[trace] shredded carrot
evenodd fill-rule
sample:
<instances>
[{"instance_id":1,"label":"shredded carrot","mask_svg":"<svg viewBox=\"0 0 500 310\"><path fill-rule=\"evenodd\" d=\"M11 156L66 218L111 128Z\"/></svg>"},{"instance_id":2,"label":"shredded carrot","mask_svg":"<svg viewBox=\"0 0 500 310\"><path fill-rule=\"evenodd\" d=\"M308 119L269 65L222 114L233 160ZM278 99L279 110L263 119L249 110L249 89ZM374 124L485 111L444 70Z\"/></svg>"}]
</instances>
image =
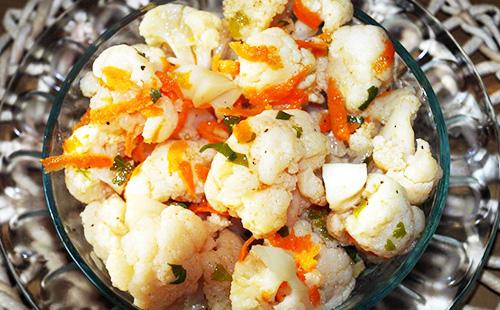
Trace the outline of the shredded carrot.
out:
<instances>
[{"instance_id":1,"label":"shredded carrot","mask_svg":"<svg viewBox=\"0 0 500 310\"><path fill-rule=\"evenodd\" d=\"M332 40L332 36L331 33L327 32L323 32L320 34L313 37L321 40L327 44L330 44Z\"/></svg>"},{"instance_id":2,"label":"shredded carrot","mask_svg":"<svg viewBox=\"0 0 500 310\"><path fill-rule=\"evenodd\" d=\"M394 63L395 55L395 51L392 43L389 39L385 42L385 46L384 50L373 65L373 68L376 73L379 74L383 73L386 70Z\"/></svg>"},{"instance_id":3,"label":"shredded carrot","mask_svg":"<svg viewBox=\"0 0 500 310\"><path fill-rule=\"evenodd\" d=\"M256 115L267 109L272 109L271 105L264 106L266 105L251 105L248 101L244 96L240 96L240 97L236 102L232 108L224 108L220 110L220 113L227 115L245 117L255 116Z\"/></svg>"},{"instance_id":4,"label":"shredded carrot","mask_svg":"<svg viewBox=\"0 0 500 310\"><path fill-rule=\"evenodd\" d=\"M335 80L331 79L328 82L328 88L327 92L328 98L328 106L329 110L330 120L331 129L336 138L344 142L348 141L351 133L354 132L357 126L354 124L349 124L347 118L347 112L345 106L345 100L341 92L337 87Z\"/></svg>"},{"instance_id":5,"label":"shredded carrot","mask_svg":"<svg viewBox=\"0 0 500 310\"><path fill-rule=\"evenodd\" d=\"M149 106L140 111L141 115L142 115L147 118L152 117L161 116L163 113L164 112L162 108L158 106L154 105L150 105L152 106Z\"/></svg>"},{"instance_id":6,"label":"shredded carrot","mask_svg":"<svg viewBox=\"0 0 500 310\"><path fill-rule=\"evenodd\" d=\"M324 113L322 113L321 116L319 125L321 133L326 133L330 131L331 131L330 116L328 112Z\"/></svg>"},{"instance_id":7,"label":"shredded carrot","mask_svg":"<svg viewBox=\"0 0 500 310\"><path fill-rule=\"evenodd\" d=\"M318 288L315 286L313 286L309 288L309 297L311 304L315 307L316 307L320 304L321 298Z\"/></svg>"},{"instance_id":8,"label":"shredded carrot","mask_svg":"<svg viewBox=\"0 0 500 310\"><path fill-rule=\"evenodd\" d=\"M81 154L65 154L57 156L53 156L42 159L40 161L43 166L46 173L48 173L60 170L70 166L83 169L94 168L102 168L111 167L113 163L113 159L106 155L100 154L86 153Z\"/></svg>"},{"instance_id":9,"label":"shredded carrot","mask_svg":"<svg viewBox=\"0 0 500 310\"><path fill-rule=\"evenodd\" d=\"M244 89L244 94L251 104L255 106L270 105L277 105L286 103L292 105L296 108L300 108L304 104L308 103L308 94L306 90L298 89L299 84L302 82L309 72L311 68L305 68L299 72L299 73L283 83L268 86L260 90L256 90L255 88L250 88Z\"/></svg>"},{"instance_id":10,"label":"shredded carrot","mask_svg":"<svg viewBox=\"0 0 500 310\"><path fill-rule=\"evenodd\" d=\"M233 129L233 133L239 143L247 143L251 141L255 138L255 134L249 124L248 121L244 120L246 121L242 121L236 125Z\"/></svg>"},{"instance_id":11,"label":"shredded carrot","mask_svg":"<svg viewBox=\"0 0 500 310\"><path fill-rule=\"evenodd\" d=\"M73 135L64 141L63 145L63 149L64 153L74 153L78 147L82 146L82 144L81 142L76 135Z\"/></svg>"},{"instance_id":12,"label":"shredded carrot","mask_svg":"<svg viewBox=\"0 0 500 310\"><path fill-rule=\"evenodd\" d=\"M239 261L244 261L249 252L249 248L252 243L257 239L252 235L249 239L246 240L240 250L239 257Z\"/></svg>"},{"instance_id":13,"label":"shredded carrot","mask_svg":"<svg viewBox=\"0 0 500 310\"><path fill-rule=\"evenodd\" d=\"M179 85L179 84L172 73L173 72L163 72L157 71L155 74L160 80L162 84L160 91L162 94L174 101L178 99L183 99L183 94Z\"/></svg>"},{"instance_id":14,"label":"shredded carrot","mask_svg":"<svg viewBox=\"0 0 500 310\"><path fill-rule=\"evenodd\" d=\"M138 175L142 167L142 163L143 165L142 161L140 164L135 167L130 176L130 178L134 177L134 176Z\"/></svg>"},{"instance_id":15,"label":"shredded carrot","mask_svg":"<svg viewBox=\"0 0 500 310\"><path fill-rule=\"evenodd\" d=\"M322 21L318 13L313 12L303 4L302 0L295 0L293 6L293 11L297 18L302 22L311 28L314 29L318 28Z\"/></svg>"},{"instance_id":16,"label":"shredded carrot","mask_svg":"<svg viewBox=\"0 0 500 310\"><path fill-rule=\"evenodd\" d=\"M223 142L229 137L229 133L227 131L227 127L223 124L219 123L215 121L204 121L198 126L197 131L202 138L206 139L211 142Z\"/></svg>"},{"instance_id":17,"label":"shredded carrot","mask_svg":"<svg viewBox=\"0 0 500 310\"><path fill-rule=\"evenodd\" d=\"M310 235L300 236L296 236L293 229L292 229L287 237L283 237L277 233L274 234L269 237L268 240L272 246L279 247L289 251L293 252L295 261L298 267L299 267L306 272L313 270L316 266L317 262L314 258L319 254L320 246L312 241Z\"/></svg>"},{"instance_id":18,"label":"shredded carrot","mask_svg":"<svg viewBox=\"0 0 500 310\"><path fill-rule=\"evenodd\" d=\"M138 143L137 138L141 133L143 129L143 126L134 126L134 128L126 133L125 141L124 154L125 156L130 157L131 157L133 151Z\"/></svg>"},{"instance_id":19,"label":"shredded carrot","mask_svg":"<svg viewBox=\"0 0 500 310\"><path fill-rule=\"evenodd\" d=\"M132 152L131 157L135 162L139 162L142 163L152 152L156 146L156 144L151 144L145 143L142 136L138 136L137 138L136 145Z\"/></svg>"},{"instance_id":20,"label":"shredded carrot","mask_svg":"<svg viewBox=\"0 0 500 310\"><path fill-rule=\"evenodd\" d=\"M280 285L276 293L275 297L275 301L279 303L283 301L287 296L291 294L291 288L287 281L283 281Z\"/></svg>"},{"instance_id":21,"label":"shredded carrot","mask_svg":"<svg viewBox=\"0 0 500 310\"><path fill-rule=\"evenodd\" d=\"M204 182L206 181L209 171L209 167L203 164L196 164L195 167L195 172L197 177Z\"/></svg>"},{"instance_id":22,"label":"shredded carrot","mask_svg":"<svg viewBox=\"0 0 500 310\"><path fill-rule=\"evenodd\" d=\"M189 110L191 109L193 105L191 101L187 100L183 100L181 111L178 114L178 118L177 125L173 132L172 131L171 137L175 137L183 128L186 122Z\"/></svg>"},{"instance_id":23,"label":"shredded carrot","mask_svg":"<svg viewBox=\"0 0 500 310\"><path fill-rule=\"evenodd\" d=\"M216 214L224 217L229 218L229 214L226 212L221 212L216 210L211 207L209 203L205 200L201 201L203 202L198 203L194 203L189 206L189 209L193 212L197 214L202 213L207 213Z\"/></svg>"},{"instance_id":24,"label":"shredded carrot","mask_svg":"<svg viewBox=\"0 0 500 310\"><path fill-rule=\"evenodd\" d=\"M317 57L326 56L328 53L328 47L329 47L327 43L323 41L313 41L295 40L299 47L311 50L312 53Z\"/></svg>"},{"instance_id":25,"label":"shredded carrot","mask_svg":"<svg viewBox=\"0 0 500 310\"><path fill-rule=\"evenodd\" d=\"M151 100L150 92L145 89L141 89L141 90L133 100L127 101L111 104L106 105L100 108L92 109L90 111L90 123L94 123L103 124L114 120L122 114L126 113L131 114L142 110L153 104Z\"/></svg>"},{"instance_id":26,"label":"shredded carrot","mask_svg":"<svg viewBox=\"0 0 500 310\"><path fill-rule=\"evenodd\" d=\"M72 130L73 132L75 131L79 128L89 124L90 120L90 109L87 109L85 113L82 116L76 125L75 126L74 125Z\"/></svg>"},{"instance_id":27,"label":"shredded carrot","mask_svg":"<svg viewBox=\"0 0 500 310\"><path fill-rule=\"evenodd\" d=\"M178 171L180 172L180 176L186 186L187 190L187 191L191 196L195 196L195 187L192 169L191 164L187 161L181 161L179 164Z\"/></svg>"},{"instance_id":28,"label":"shredded carrot","mask_svg":"<svg viewBox=\"0 0 500 310\"><path fill-rule=\"evenodd\" d=\"M110 89L114 91L126 91L130 89L135 86L133 82L129 79L131 78L131 73L125 70L116 67L110 66L102 68L102 72L104 77L103 83Z\"/></svg>"},{"instance_id":29,"label":"shredded carrot","mask_svg":"<svg viewBox=\"0 0 500 310\"><path fill-rule=\"evenodd\" d=\"M188 72L175 72L174 75L175 79L176 79L178 84L180 88L186 89L190 89L192 86L191 82L190 81L191 72L187 71Z\"/></svg>"},{"instance_id":30,"label":"shredded carrot","mask_svg":"<svg viewBox=\"0 0 500 310\"><path fill-rule=\"evenodd\" d=\"M281 57L279 53L279 49L275 46L269 45L265 45L253 46L246 43L236 42L232 42L228 44L238 56L244 59L255 62L261 62L265 63L275 70L283 68L283 65Z\"/></svg>"},{"instance_id":31,"label":"shredded carrot","mask_svg":"<svg viewBox=\"0 0 500 310\"><path fill-rule=\"evenodd\" d=\"M211 69L212 71L230 75L232 78L236 77L239 73L240 68L239 66L239 62L234 60L221 60L221 58L219 54L217 54L212 57L212 62Z\"/></svg>"}]
</instances>

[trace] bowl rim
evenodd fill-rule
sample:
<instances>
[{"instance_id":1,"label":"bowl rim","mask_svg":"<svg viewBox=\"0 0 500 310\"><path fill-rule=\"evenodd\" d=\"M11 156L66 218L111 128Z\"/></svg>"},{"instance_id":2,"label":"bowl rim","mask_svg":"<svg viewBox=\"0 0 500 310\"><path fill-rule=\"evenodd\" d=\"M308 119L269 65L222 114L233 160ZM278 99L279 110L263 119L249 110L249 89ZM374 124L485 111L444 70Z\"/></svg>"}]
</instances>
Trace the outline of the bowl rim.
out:
<instances>
[{"instance_id":1,"label":"bowl rim","mask_svg":"<svg viewBox=\"0 0 500 310\"><path fill-rule=\"evenodd\" d=\"M436 230L446 203L448 192L450 169L450 151L446 126L439 103L430 83L422 70L410 54L399 41L389 35L396 51L413 74L424 91L431 110L439 142L439 164L442 170L442 176L435 190L436 194L434 206L427 217L428 221L420 238L402 263L395 270L389 281L383 284L376 284L372 292L363 297L359 303L355 305L353 309L365 309L373 306L395 288L408 274L414 267L424 252ZM151 3L142 8L134 11L113 25L100 35L85 51L74 65L62 84L54 100L43 136L42 159L50 156L50 148L55 127L65 98L72 84L78 76L82 69L97 51L101 45L123 28L158 5L158 3ZM57 234L71 258L92 284L113 304L122 308L137 309L136 307L110 289L81 257L78 251L69 238L57 209L52 189L52 181L50 175L42 169L43 192L48 209ZM354 11L354 17L364 23L378 26L388 33L385 28L367 14L355 6ZM161 5L172 1L161 1Z\"/></svg>"}]
</instances>

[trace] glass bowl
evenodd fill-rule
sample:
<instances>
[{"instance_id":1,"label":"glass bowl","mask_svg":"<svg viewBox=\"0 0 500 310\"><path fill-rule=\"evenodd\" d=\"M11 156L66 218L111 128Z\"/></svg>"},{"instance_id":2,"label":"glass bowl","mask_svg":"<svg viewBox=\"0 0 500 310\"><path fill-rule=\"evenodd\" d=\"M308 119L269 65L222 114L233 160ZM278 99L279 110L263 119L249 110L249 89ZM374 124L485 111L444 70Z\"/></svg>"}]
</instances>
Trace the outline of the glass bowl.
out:
<instances>
[{"instance_id":1,"label":"glass bowl","mask_svg":"<svg viewBox=\"0 0 500 310\"><path fill-rule=\"evenodd\" d=\"M442 211L445 205L448 189L450 153L444 119L436 97L429 82L420 68L412 57L398 41L392 39L397 55L396 60L395 87L412 86L423 103L414 126L416 137L427 140L443 171L443 175L430 199L421 206L426 216L426 226L420 238L410 252L386 262L368 267L357 280L355 288L350 297L335 309L364 309L372 306L398 285L413 268L426 248L439 222ZM144 41L139 35L138 26L143 15L158 4L152 4L132 13L109 28L90 46L76 63L61 86L52 107L44 134L43 157L61 154L63 141L70 135L71 130L88 107L89 100L82 95L79 88L79 82L82 76L91 69L92 63L102 50L117 44L133 44ZM135 309L132 296L112 286L110 279L104 265L93 252L90 244L85 240L80 215L85 206L71 196L65 186L64 172L59 172L48 174L43 173L43 184L46 203L57 232L69 254L88 279L98 288L103 295L120 308ZM214 12L221 13L221 1L189 1L189 5ZM380 26L377 22L360 10L355 8L355 23L370 24Z\"/></svg>"}]
</instances>

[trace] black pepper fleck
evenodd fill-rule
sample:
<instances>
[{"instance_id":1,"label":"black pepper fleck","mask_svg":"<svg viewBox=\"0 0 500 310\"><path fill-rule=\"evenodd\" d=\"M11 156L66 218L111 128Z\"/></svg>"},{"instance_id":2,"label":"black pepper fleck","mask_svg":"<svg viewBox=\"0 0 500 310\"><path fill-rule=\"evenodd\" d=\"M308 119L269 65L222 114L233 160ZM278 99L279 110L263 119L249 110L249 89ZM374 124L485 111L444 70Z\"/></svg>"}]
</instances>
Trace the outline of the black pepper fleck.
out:
<instances>
[{"instance_id":1,"label":"black pepper fleck","mask_svg":"<svg viewBox=\"0 0 500 310\"><path fill-rule=\"evenodd\" d=\"M142 70L146 69L145 68L144 64L143 66L142 64L140 68L142 69L140 70Z\"/></svg>"},{"instance_id":2,"label":"black pepper fleck","mask_svg":"<svg viewBox=\"0 0 500 310\"><path fill-rule=\"evenodd\" d=\"M110 125L110 122L106 122L106 125Z\"/></svg>"},{"instance_id":3,"label":"black pepper fleck","mask_svg":"<svg viewBox=\"0 0 500 310\"><path fill-rule=\"evenodd\" d=\"M270 129L265 129L264 132L268 132L269 130Z\"/></svg>"},{"instance_id":4,"label":"black pepper fleck","mask_svg":"<svg viewBox=\"0 0 500 310\"><path fill-rule=\"evenodd\" d=\"M396 194L399 194L399 192L400 191L396 190Z\"/></svg>"}]
</instances>

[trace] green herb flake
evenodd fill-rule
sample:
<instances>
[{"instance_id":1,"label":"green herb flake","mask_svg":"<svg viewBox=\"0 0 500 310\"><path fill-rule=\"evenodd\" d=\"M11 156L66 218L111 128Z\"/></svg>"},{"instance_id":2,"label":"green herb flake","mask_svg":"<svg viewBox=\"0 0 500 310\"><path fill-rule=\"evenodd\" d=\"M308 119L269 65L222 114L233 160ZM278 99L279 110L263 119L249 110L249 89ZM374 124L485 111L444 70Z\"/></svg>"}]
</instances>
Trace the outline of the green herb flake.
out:
<instances>
[{"instance_id":1,"label":"green herb flake","mask_svg":"<svg viewBox=\"0 0 500 310\"><path fill-rule=\"evenodd\" d=\"M364 118L362 116L348 115L347 118L348 123L357 124L362 125L364 122Z\"/></svg>"},{"instance_id":2,"label":"green herb flake","mask_svg":"<svg viewBox=\"0 0 500 310\"><path fill-rule=\"evenodd\" d=\"M393 232L392 236L395 238L400 239L404 237L407 233L405 229L405 227L404 223L400 222L396 225L396 227Z\"/></svg>"},{"instance_id":3,"label":"green herb flake","mask_svg":"<svg viewBox=\"0 0 500 310\"><path fill-rule=\"evenodd\" d=\"M236 164L248 167L248 160L246 156L246 155L239 153L236 152L231 149L228 144L222 142L220 143L213 143L204 145L200 150L200 152L203 152L208 149L211 148L215 150L223 155L230 161Z\"/></svg>"},{"instance_id":4,"label":"green herb flake","mask_svg":"<svg viewBox=\"0 0 500 310\"><path fill-rule=\"evenodd\" d=\"M180 284L184 282L185 281L187 272L186 271L183 267L182 265L169 264L175 277L174 281L170 282L170 284Z\"/></svg>"},{"instance_id":5,"label":"green herb flake","mask_svg":"<svg viewBox=\"0 0 500 310\"><path fill-rule=\"evenodd\" d=\"M355 209L354 208L353 214L356 218L358 217L360 213L367 205L367 200L363 200L359 206Z\"/></svg>"},{"instance_id":6,"label":"green herb flake","mask_svg":"<svg viewBox=\"0 0 500 310\"><path fill-rule=\"evenodd\" d=\"M282 237L287 237L289 234L289 228L286 226L284 226L276 232Z\"/></svg>"},{"instance_id":7,"label":"green herb flake","mask_svg":"<svg viewBox=\"0 0 500 310\"><path fill-rule=\"evenodd\" d=\"M189 205L187 203L181 202L176 202L178 201L174 202L171 204L176 205L182 207L182 208L189 209Z\"/></svg>"},{"instance_id":8,"label":"green herb flake","mask_svg":"<svg viewBox=\"0 0 500 310\"><path fill-rule=\"evenodd\" d=\"M377 87L373 86L372 86L367 90L368 94L368 97L366 101L360 106L359 105L359 110L363 111L368 108L368 107L373 100L375 99L378 94L379 90Z\"/></svg>"},{"instance_id":9,"label":"green herb flake","mask_svg":"<svg viewBox=\"0 0 500 310\"><path fill-rule=\"evenodd\" d=\"M232 281L232 277L231 275L225 268L222 264L217 264L215 267L211 277L211 279L217 281L221 282L226 281Z\"/></svg>"},{"instance_id":10,"label":"green herb flake","mask_svg":"<svg viewBox=\"0 0 500 310\"><path fill-rule=\"evenodd\" d=\"M151 100L152 100L154 104L155 103L160 99L162 95L159 89L154 89L152 88L150 92Z\"/></svg>"},{"instance_id":11,"label":"green herb flake","mask_svg":"<svg viewBox=\"0 0 500 310\"><path fill-rule=\"evenodd\" d=\"M386 243L384 247L385 250L388 251L392 251L396 250L396 246L394 244L391 239L387 239Z\"/></svg>"},{"instance_id":12,"label":"green herb flake","mask_svg":"<svg viewBox=\"0 0 500 310\"><path fill-rule=\"evenodd\" d=\"M141 56L145 58L146 58L146 57L145 53L141 52L137 50L135 51Z\"/></svg>"},{"instance_id":13,"label":"green herb flake","mask_svg":"<svg viewBox=\"0 0 500 310\"><path fill-rule=\"evenodd\" d=\"M328 232L326 225L325 217L328 215L328 209L324 208L318 209L320 208L314 208L309 210L308 215L308 220L309 218L311 224L314 228L324 239L333 240L333 238Z\"/></svg>"},{"instance_id":14,"label":"green herb flake","mask_svg":"<svg viewBox=\"0 0 500 310\"><path fill-rule=\"evenodd\" d=\"M116 176L112 179L113 184L119 185L120 186L124 184L128 179L128 178L134 167L134 163L131 161L127 161L122 157L118 155L114 159L113 166L109 169L112 171L116 171Z\"/></svg>"},{"instance_id":15,"label":"green herb flake","mask_svg":"<svg viewBox=\"0 0 500 310\"><path fill-rule=\"evenodd\" d=\"M92 181L92 180L89 174L90 174L90 173L89 169L77 169L77 173L79 173L83 175L88 181Z\"/></svg>"},{"instance_id":16,"label":"green herb flake","mask_svg":"<svg viewBox=\"0 0 500 310\"><path fill-rule=\"evenodd\" d=\"M241 121L241 118L237 116L224 116L223 118L223 122L227 127L230 133L232 133L233 127Z\"/></svg>"},{"instance_id":17,"label":"green herb flake","mask_svg":"<svg viewBox=\"0 0 500 310\"><path fill-rule=\"evenodd\" d=\"M296 136L297 138L301 138L301 137L303 133L303 128L299 126L295 126L295 125L291 127L296 131Z\"/></svg>"},{"instance_id":18,"label":"green herb flake","mask_svg":"<svg viewBox=\"0 0 500 310\"><path fill-rule=\"evenodd\" d=\"M292 116L292 115L287 113L283 111L279 111L276 116L276 119L283 120L289 120Z\"/></svg>"},{"instance_id":19,"label":"green herb flake","mask_svg":"<svg viewBox=\"0 0 500 310\"><path fill-rule=\"evenodd\" d=\"M344 247L343 247L346 252L354 263L360 262L361 258L355 246L346 246Z\"/></svg>"}]
</instances>

